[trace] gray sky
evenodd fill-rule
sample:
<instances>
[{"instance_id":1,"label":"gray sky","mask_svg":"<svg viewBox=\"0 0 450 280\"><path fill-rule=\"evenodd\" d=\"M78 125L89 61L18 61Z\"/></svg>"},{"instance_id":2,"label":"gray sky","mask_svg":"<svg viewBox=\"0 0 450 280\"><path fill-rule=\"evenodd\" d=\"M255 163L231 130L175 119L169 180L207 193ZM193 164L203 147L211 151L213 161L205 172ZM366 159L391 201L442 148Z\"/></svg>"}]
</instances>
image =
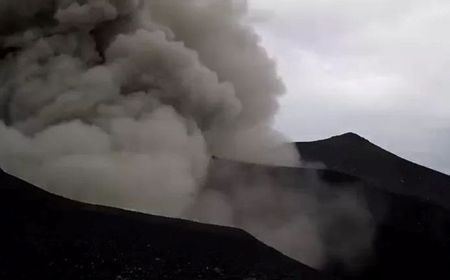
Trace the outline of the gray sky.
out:
<instances>
[{"instance_id":1,"label":"gray sky","mask_svg":"<svg viewBox=\"0 0 450 280\"><path fill-rule=\"evenodd\" d=\"M450 37L447 30L450 25L450 1L445 0L250 0L251 19L262 37L262 43L277 61L279 72L287 87L287 94L281 101L281 109L275 126L293 140L313 140L351 131L357 133L382 147L410 160L450 174Z\"/></svg>"}]
</instances>

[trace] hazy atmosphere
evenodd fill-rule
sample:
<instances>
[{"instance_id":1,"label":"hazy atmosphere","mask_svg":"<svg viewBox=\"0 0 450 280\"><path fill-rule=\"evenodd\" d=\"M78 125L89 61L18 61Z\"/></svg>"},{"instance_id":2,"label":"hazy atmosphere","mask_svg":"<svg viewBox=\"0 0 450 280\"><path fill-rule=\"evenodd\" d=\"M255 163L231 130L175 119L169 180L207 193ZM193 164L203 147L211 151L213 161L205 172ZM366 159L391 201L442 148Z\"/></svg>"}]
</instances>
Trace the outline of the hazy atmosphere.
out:
<instances>
[{"instance_id":1,"label":"hazy atmosphere","mask_svg":"<svg viewBox=\"0 0 450 280\"><path fill-rule=\"evenodd\" d=\"M301 165L297 149L272 127L278 107L278 98L285 92L285 88L267 51L259 43L259 37L247 23L247 7L244 2L224 1L145 0L124 2L119 0L63 1L41 0L25 10L25 0L0 6L0 32L4 55L0 63L0 164L8 171L51 192L80 201L134 210L171 217L181 217L199 221L242 228L285 253L312 266L319 267L327 263L329 251L343 262L349 262L370 248L372 237L372 222L364 200L355 191L344 189L334 190L312 172L308 179L309 185L289 189L272 177L270 169L242 171L243 167L232 163L222 163L213 158L279 166L297 167ZM348 229L345 225L326 233L340 217L347 217L356 226L351 236L339 233ZM328 245L330 235L343 236L337 246Z\"/></svg>"},{"instance_id":2,"label":"hazy atmosphere","mask_svg":"<svg viewBox=\"0 0 450 280\"><path fill-rule=\"evenodd\" d=\"M343 1L317 0L296 1L292 0L251 0L252 21L262 38L262 42L278 63L278 70L286 85L288 94L281 99L281 106L275 126L293 140L313 140L351 131L359 134L386 149L408 159L448 174L450 173L450 124L449 96L450 82L448 78L450 42L446 31L450 22L450 2L445 0L426 1L410 0L391 1L381 0L347 0Z\"/></svg>"},{"instance_id":3,"label":"hazy atmosphere","mask_svg":"<svg viewBox=\"0 0 450 280\"><path fill-rule=\"evenodd\" d=\"M450 1L323 0L0 0L0 221L4 221L0 236L0 279L184 279L234 280L239 279L318 280L341 279L450 279L450 177L435 170L450 174L450 112L448 103L450 42L445 31L450 21Z\"/></svg>"}]
</instances>

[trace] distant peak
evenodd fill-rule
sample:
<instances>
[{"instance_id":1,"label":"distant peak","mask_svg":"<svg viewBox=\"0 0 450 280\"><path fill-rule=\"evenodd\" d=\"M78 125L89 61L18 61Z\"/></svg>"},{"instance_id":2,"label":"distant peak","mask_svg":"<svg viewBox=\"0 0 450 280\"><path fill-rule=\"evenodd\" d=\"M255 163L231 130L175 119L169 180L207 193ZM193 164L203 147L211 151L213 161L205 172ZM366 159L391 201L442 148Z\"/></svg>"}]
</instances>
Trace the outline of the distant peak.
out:
<instances>
[{"instance_id":1,"label":"distant peak","mask_svg":"<svg viewBox=\"0 0 450 280\"><path fill-rule=\"evenodd\" d=\"M357 134L352 132L348 132L340 135L334 136L337 138L350 138L355 139L364 140L366 139Z\"/></svg>"},{"instance_id":2,"label":"distant peak","mask_svg":"<svg viewBox=\"0 0 450 280\"><path fill-rule=\"evenodd\" d=\"M366 139L355 133L351 132L347 132L347 133L342 134L329 137L329 138L320 139L320 140L309 141L297 142L300 143L306 143L325 142L336 141L345 143L354 142L371 142Z\"/></svg>"},{"instance_id":3,"label":"distant peak","mask_svg":"<svg viewBox=\"0 0 450 280\"><path fill-rule=\"evenodd\" d=\"M334 136L324 140L329 140L342 141L347 143L350 142L371 142L366 139L355 133L351 132L348 132L343 134Z\"/></svg>"}]
</instances>

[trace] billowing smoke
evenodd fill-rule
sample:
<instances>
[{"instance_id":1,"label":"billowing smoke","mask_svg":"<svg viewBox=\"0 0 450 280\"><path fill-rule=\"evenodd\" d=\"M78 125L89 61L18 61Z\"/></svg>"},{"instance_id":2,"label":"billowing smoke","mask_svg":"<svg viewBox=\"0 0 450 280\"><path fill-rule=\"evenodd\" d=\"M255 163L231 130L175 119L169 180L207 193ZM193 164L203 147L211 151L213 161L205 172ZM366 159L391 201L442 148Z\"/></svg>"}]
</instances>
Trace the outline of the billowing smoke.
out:
<instances>
[{"instance_id":1,"label":"billowing smoke","mask_svg":"<svg viewBox=\"0 0 450 280\"><path fill-rule=\"evenodd\" d=\"M320 214L309 196L294 194L289 190L276 189L285 210L275 212L264 221L262 214L281 205L267 200L275 186L269 181L257 188L238 179L237 171L227 174L238 181L229 181L232 186L211 187L209 167L212 155L241 161L294 166L300 162L293 146L282 144L283 137L271 128L272 119L277 109L277 98L284 90L273 63L258 42L258 36L243 22L247 4L243 1L201 0L35 0L0 1L0 55L0 159L4 168L48 190L74 199L176 217L189 217L203 221L241 226L289 254L312 265L323 263Z\"/></svg>"},{"instance_id":2,"label":"billowing smoke","mask_svg":"<svg viewBox=\"0 0 450 280\"><path fill-rule=\"evenodd\" d=\"M202 221L234 226L246 229L265 243L273 245L287 255L310 265L317 266L336 260L352 269L357 269L368 255L372 239L373 225L363 197L351 183L336 188L323 181L316 169L302 169L241 163L232 161L217 160L211 165L206 187L195 204L190 210L190 217Z\"/></svg>"}]
</instances>

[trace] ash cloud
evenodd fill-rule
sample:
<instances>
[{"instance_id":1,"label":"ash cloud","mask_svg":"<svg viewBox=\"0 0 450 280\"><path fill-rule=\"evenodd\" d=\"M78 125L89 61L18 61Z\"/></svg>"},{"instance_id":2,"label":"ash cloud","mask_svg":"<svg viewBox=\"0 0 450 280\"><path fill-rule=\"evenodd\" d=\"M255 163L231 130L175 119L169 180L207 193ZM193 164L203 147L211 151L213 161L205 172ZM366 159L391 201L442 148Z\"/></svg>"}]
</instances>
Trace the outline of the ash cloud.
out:
<instances>
[{"instance_id":1,"label":"ash cloud","mask_svg":"<svg viewBox=\"0 0 450 280\"><path fill-rule=\"evenodd\" d=\"M318 266L324 262L322 231L329 216L319 213L314 194L283 189L260 172L253 181L240 180L245 177L236 170L223 168L229 178L233 178L228 189L224 183L217 183L218 188L208 184L216 172L210 169L212 155L240 161L298 167L300 161L294 147L284 143L284 137L271 128L278 96L284 92L284 86L277 75L274 62L269 59L252 29L244 24L246 5L245 1L117 0L49 0L31 1L18 0L13 2L0 1L0 42L2 58L0 64L0 160L5 169L47 190L78 200L176 217L187 217L202 221L242 227L286 253L311 265ZM346 208L340 204L329 213ZM280 199L269 201L275 193Z\"/></svg>"}]
</instances>

